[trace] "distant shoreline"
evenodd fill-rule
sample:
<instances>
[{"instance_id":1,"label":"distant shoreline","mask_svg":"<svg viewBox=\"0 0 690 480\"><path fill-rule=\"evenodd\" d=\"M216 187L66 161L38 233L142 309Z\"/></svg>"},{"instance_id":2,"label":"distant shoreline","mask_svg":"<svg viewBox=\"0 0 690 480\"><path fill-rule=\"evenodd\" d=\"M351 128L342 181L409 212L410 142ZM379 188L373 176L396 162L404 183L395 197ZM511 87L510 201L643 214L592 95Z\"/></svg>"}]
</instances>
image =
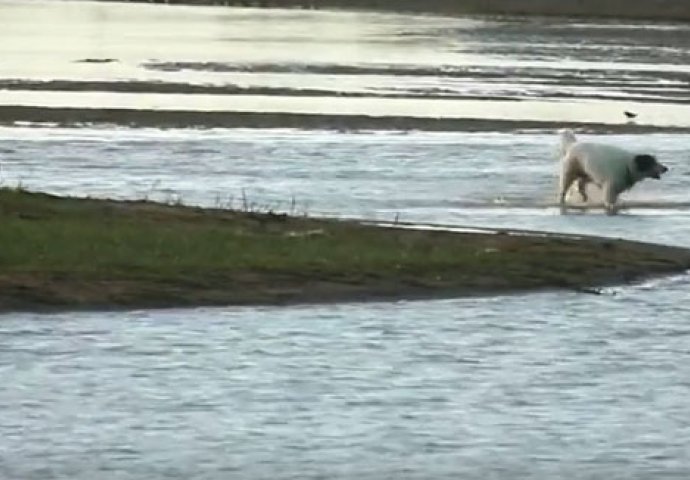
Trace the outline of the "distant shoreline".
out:
<instances>
[{"instance_id":1,"label":"distant shoreline","mask_svg":"<svg viewBox=\"0 0 690 480\"><path fill-rule=\"evenodd\" d=\"M332 9L391 11L403 13L419 13L449 15L522 15L622 19L690 22L690 3L686 0L648 0L644 1L608 0L423 0L398 0L394 1L370 0L98 0L102 1L117 1L145 3L275 8Z\"/></svg>"}]
</instances>

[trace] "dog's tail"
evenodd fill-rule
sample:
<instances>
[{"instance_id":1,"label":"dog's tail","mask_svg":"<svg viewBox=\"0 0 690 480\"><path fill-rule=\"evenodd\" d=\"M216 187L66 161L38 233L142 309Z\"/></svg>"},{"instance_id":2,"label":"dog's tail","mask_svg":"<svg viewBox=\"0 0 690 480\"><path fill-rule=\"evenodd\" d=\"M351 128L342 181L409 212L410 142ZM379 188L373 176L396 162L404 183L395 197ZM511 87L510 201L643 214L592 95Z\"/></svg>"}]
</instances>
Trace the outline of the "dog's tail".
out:
<instances>
[{"instance_id":1,"label":"dog's tail","mask_svg":"<svg viewBox=\"0 0 690 480\"><path fill-rule=\"evenodd\" d=\"M577 142L577 139L574 133L571 129L559 129L560 142L558 155L560 160L564 158L568 150L573 144Z\"/></svg>"}]
</instances>

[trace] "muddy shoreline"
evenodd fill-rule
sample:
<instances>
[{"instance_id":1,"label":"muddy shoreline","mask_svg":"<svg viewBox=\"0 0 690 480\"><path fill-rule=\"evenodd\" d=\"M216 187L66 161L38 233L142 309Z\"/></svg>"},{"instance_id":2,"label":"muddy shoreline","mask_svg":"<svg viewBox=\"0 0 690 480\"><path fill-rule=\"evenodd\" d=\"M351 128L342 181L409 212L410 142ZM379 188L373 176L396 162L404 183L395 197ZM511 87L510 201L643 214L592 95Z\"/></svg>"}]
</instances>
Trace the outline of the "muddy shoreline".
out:
<instances>
[{"instance_id":1,"label":"muddy shoreline","mask_svg":"<svg viewBox=\"0 0 690 480\"><path fill-rule=\"evenodd\" d=\"M386 116L301 114L286 113L185 111L179 110L100 109L35 107L27 106L0 106L0 125L16 126L25 123L46 124L53 126L74 127L88 125L111 125L137 128L141 127L158 128L282 128L347 131L369 130L422 131L508 132L541 130L550 131L561 128L572 128L582 132L609 134L666 132L671 133L689 133L690 127L663 127L630 123L622 124L588 123L512 120L499 120L464 118L442 118Z\"/></svg>"},{"instance_id":2,"label":"muddy shoreline","mask_svg":"<svg viewBox=\"0 0 690 480\"><path fill-rule=\"evenodd\" d=\"M637 20L690 21L690 4L685 0L659 0L647 1L635 0L631 1L621 0L472 0L455 1L451 0L398 0L394 2L379 0L114 0L144 3L275 8L331 9L367 10L448 15L526 15L594 18L623 18Z\"/></svg>"}]
</instances>

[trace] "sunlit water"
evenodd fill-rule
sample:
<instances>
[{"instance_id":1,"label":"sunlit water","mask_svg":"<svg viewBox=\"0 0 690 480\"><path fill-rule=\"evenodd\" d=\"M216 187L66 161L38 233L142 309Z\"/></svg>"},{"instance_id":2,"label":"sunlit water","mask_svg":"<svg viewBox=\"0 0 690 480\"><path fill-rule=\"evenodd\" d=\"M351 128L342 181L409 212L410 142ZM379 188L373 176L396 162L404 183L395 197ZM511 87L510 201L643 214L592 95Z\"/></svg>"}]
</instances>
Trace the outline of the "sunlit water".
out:
<instances>
[{"instance_id":1,"label":"sunlit water","mask_svg":"<svg viewBox=\"0 0 690 480\"><path fill-rule=\"evenodd\" d=\"M690 27L683 24L650 24L610 22L586 23L561 19L491 18L456 18L401 14L178 6L78 1L0 0L0 105L27 105L202 110L293 112L537 120L618 124L624 122L623 110L639 112L638 124L661 126L690 126L687 76L690 71ZM130 95L111 91L131 81L144 82L155 90L166 84L243 88L247 95L219 95L166 93ZM21 89L22 82L51 80L70 82L100 81L110 85L94 89L84 84L75 91L32 92ZM355 102L343 95L360 95ZM14 81L13 90L2 89ZM272 88L271 96L261 95Z\"/></svg>"},{"instance_id":2,"label":"sunlit water","mask_svg":"<svg viewBox=\"0 0 690 480\"><path fill-rule=\"evenodd\" d=\"M471 479L686 479L690 474L690 347L690 282L684 275L605 290L603 295L557 293L436 301L311 306L43 314L3 314L0 318L0 478L7 479ZM124 82L132 80L286 89L279 95L229 96L0 91L0 104L157 108L274 110L587 121L620 123L623 108L640 112L638 123L688 125L686 106L690 31L687 25L598 23L520 19L465 19L361 13L175 7L146 5L0 0L0 82L47 80ZM532 229L614 236L690 247L689 142L686 134L608 136L600 140L656 154L671 170L661 182L645 181L622 198L633 207L612 218L597 210L560 215L554 205L557 170L555 132L503 133L338 132L285 130L177 130L94 128L66 129L19 126L0 129L0 178L3 185L70 195L151 200L375 220ZM298 99L296 89L320 89L320 96ZM108 63L79 62L86 59L115 59ZM339 94L367 94L368 98L344 98Z\"/></svg>"}]
</instances>

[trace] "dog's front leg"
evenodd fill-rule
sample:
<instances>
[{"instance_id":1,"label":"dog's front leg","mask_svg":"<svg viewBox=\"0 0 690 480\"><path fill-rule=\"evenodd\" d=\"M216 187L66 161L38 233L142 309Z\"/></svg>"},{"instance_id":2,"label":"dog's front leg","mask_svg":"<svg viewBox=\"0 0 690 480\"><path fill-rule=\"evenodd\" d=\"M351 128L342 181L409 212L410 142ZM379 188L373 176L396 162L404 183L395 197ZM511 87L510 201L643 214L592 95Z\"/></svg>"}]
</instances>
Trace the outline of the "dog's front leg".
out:
<instances>
[{"instance_id":1,"label":"dog's front leg","mask_svg":"<svg viewBox=\"0 0 690 480\"><path fill-rule=\"evenodd\" d=\"M560 191L557 200L559 208L560 214L566 214L567 212L567 208L565 200L566 195L567 191Z\"/></svg>"},{"instance_id":2,"label":"dog's front leg","mask_svg":"<svg viewBox=\"0 0 690 480\"><path fill-rule=\"evenodd\" d=\"M567 211L565 201L565 194L561 192L559 192L559 194L557 198L557 203L559 207L560 214L565 214Z\"/></svg>"}]
</instances>

